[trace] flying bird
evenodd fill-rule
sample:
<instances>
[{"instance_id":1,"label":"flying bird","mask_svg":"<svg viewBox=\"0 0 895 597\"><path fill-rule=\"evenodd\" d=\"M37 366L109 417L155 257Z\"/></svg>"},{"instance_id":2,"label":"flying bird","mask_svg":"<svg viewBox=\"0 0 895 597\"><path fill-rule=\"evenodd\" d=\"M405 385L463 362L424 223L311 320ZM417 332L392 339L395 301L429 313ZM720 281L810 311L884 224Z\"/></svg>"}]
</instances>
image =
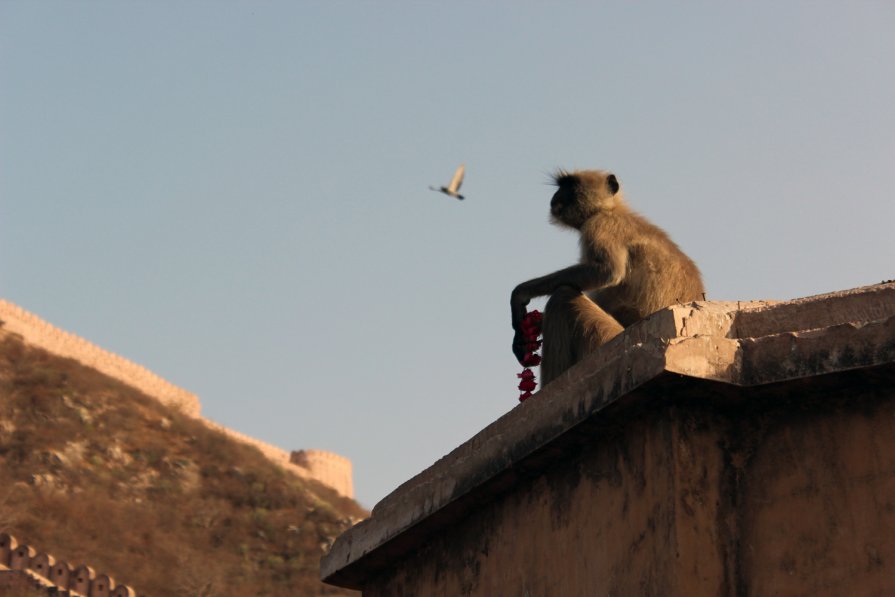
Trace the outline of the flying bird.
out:
<instances>
[{"instance_id":1,"label":"flying bird","mask_svg":"<svg viewBox=\"0 0 895 597\"><path fill-rule=\"evenodd\" d=\"M463 181L465 170L465 165L461 164L455 172L451 181L448 186L443 186L439 188L431 186L429 188L434 191L438 191L462 201L465 197L458 192Z\"/></svg>"}]
</instances>

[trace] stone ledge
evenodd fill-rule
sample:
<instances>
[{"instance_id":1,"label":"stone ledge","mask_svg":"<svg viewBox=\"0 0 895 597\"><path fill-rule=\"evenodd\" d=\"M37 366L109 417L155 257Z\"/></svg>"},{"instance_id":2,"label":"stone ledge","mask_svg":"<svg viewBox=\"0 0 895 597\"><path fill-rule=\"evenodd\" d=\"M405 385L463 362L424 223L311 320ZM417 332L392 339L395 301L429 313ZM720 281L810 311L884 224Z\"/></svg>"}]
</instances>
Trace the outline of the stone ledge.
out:
<instances>
[{"instance_id":1,"label":"stone ledge","mask_svg":"<svg viewBox=\"0 0 895 597\"><path fill-rule=\"evenodd\" d=\"M672 375L738 386L754 386L895 363L895 284L889 283L783 302L704 302L669 307L636 324L521 405L510 411L420 474L403 484L374 507L372 516L340 536L321 563L321 576L327 583L356 588L391 559L417 546L431 533L461 518L469 509L503 491L534 457L544 466L550 459L550 449L561 437L647 384Z\"/></svg>"}]
</instances>

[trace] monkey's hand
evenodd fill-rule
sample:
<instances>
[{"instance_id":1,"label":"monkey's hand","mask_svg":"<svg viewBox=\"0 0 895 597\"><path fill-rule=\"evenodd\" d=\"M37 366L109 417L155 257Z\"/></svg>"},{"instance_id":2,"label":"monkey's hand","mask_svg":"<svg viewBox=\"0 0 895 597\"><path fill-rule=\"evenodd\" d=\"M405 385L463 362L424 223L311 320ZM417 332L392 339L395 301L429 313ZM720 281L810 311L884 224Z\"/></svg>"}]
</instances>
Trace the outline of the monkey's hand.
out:
<instances>
[{"instance_id":1,"label":"monkey's hand","mask_svg":"<svg viewBox=\"0 0 895 597\"><path fill-rule=\"evenodd\" d=\"M530 352L527 347L529 342L521 331L517 329L514 334L512 347L514 355L519 363L523 366L526 355Z\"/></svg>"},{"instance_id":2,"label":"monkey's hand","mask_svg":"<svg viewBox=\"0 0 895 597\"><path fill-rule=\"evenodd\" d=\"M522 321L524 320L526 313L526 308L530 300L528 294L519 285L515 288L511 295L511 309L512 325L515 332L512 345L513 353L521 365L527 353L526 347L527 342L521 328Z\"/></svg>"}]
</instances>

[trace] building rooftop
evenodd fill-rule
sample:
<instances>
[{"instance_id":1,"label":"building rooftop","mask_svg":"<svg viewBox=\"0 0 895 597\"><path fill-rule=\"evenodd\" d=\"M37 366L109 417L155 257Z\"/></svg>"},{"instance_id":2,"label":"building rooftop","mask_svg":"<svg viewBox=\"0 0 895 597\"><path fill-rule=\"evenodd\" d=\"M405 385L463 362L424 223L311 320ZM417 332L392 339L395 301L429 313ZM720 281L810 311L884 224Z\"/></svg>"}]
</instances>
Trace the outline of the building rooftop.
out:
<instances>
[{"instance_id":1,"label":"building rooftop","mask_svg":"<svg viewBox=\"0 0 895 597\"><path fill-rule=\"evenodd\" d=\"M753 387L861 369L880 368L895 372L895 283L888 283L782 302L700 302L666 308L635 324L532 397L519 405L387 496L373 508L372 516L339 537L321 563L321 576L327 583L360 589L362 582L445 527L462 519L473 509L513 486L519 478L544 469L563 453L563 442L571 441L612 406L641 400L648 389L652 400L677 384L709 384L731 388Z\"/></svg>"}]
</instances>

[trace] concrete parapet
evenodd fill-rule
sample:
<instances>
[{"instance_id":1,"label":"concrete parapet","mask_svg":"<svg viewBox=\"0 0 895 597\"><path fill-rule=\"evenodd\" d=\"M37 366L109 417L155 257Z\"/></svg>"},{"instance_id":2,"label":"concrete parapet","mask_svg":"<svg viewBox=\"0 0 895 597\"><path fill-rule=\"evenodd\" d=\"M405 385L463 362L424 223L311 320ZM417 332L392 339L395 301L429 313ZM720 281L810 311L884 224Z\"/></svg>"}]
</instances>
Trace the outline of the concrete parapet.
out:
<instances>
[{"instance_id":1,"label":"concrete parapet","mask_svg":"<svg viewBox=\"0 0 895 597\"><path fill-rule=\"evenodd\" d=\"M321 576L327 583L362 590L366 597L395 594L446 595L765 595L776 594L895 595L895 480L895 285L891 283L778 303L695 303L667 308L636 324L378 503L371 517L342 534L321 562Z\"/></svg>"}]
</instances>

